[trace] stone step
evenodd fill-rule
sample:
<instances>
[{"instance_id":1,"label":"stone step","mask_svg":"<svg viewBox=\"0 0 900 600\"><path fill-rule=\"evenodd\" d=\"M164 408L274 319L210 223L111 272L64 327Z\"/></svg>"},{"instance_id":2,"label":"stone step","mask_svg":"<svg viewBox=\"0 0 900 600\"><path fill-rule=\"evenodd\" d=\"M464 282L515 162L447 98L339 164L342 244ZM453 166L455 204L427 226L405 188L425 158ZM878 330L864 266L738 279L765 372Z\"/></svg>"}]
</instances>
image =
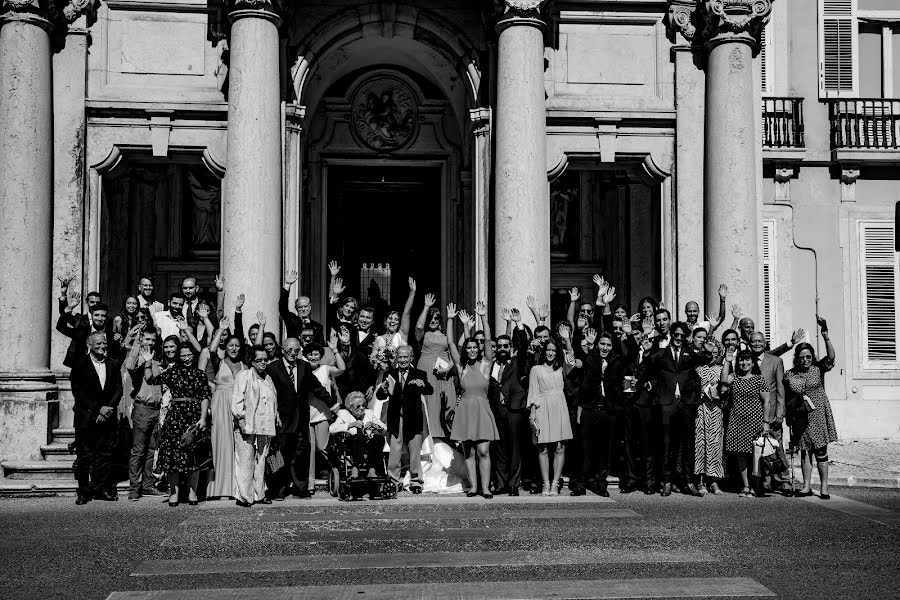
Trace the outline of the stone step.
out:
<instances>
[{"instance_id":1,"label":"stone step","mask_svg":"<svg viewBox=\"0 0 900 600\"><path fill-rule=\"evenodd\" d=\"M57 428L52 430L53 439L53 443L64 444L68 444L75 441L75 432L74 428Z\"/></svg>"},{"instance_id":2,"label":"stone step","mask_svg":"<svg viewBox=\"0 0 900 600\"><path fill-rule=\"evenodd\" d=\"M26 461L14 460L6 461L0 464L6 479L19 480L74 480L73 464L74 459L69 458L61 460L43 461Z\"/></svg>"},{"instance_id":3,"label":"stone step","mask_svg":"<svg viewBox=\"0 0 900 600\"><path fill-rule=\"evenodd\" d=\"M45 461L57 461L74 460L75 456L75 451L69 449L68 443L54 443L42 446L40 450Z\"/></svg>"},{"instance_id":4,"label":"stone step","mask_svg":"<svg viewBox=\"0 0 900 600\"><path fill-rule=\"evenodd\" d=\"M0 479L0 496L50 496L54 495L67 496L75 496L77 485L75 479L65 480L44 480ZM129 486L127 481L117 484L118 492L127 492Z\"/></svg>"}]
</instances>

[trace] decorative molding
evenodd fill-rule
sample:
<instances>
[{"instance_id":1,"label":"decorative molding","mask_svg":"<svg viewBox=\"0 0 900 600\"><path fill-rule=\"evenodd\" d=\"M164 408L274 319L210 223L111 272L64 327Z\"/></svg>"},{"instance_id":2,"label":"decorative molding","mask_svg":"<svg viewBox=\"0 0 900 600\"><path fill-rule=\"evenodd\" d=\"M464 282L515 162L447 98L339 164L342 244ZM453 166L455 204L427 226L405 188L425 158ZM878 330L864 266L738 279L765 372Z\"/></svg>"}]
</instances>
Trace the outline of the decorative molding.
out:
<instances>
[{"instance_id":1,"label":"decorative molding","mask_svg":"<svg viewBox=\"0 0 900 600\"><path fill-rule=\"evenodd\" d=\"M715 45L722 42L735 41L750 44L756 56L760 49L762 30L770 20L773 0L668 0L668 12L665 19L668 35L672 42L676 44L679 35L688 43L703 45Z\"/></svg>"},{"instance_id":2,"label":"decorative molding","mask_svg":"<svg viewBox=\"0 0 900 600\"><path fill-rule=\"evenodd\" d=\"M473 135L478 137L490 134L492 122L492 109L489 107L480 107L478 108L470 109L469 113L473 126Z\"/></svg>"},{"instance_id":3,"label":"decorative molding","mask_svg":"<svg viewBox=\"0 0 900 600\"><path fill-rule=\"evenodd\" d=\"M168 157L169 141L172 126L172 121L171 114L175 111L169 111L169 114L150 115L149 120L150 135L152 152L153 157Z\"/></svg>"},{"instance_id":4,"label":"decorative molding","mask_svg":"<svg viewBox=\"0 0 900 600\"><path fill-rule=\"evenodd\" d=\"M262 18L273 22L278 28L293 16L294 4L293 0L229 0L229 6L228 21L232 23L241 18Z\"/></svg>"},{"instance_id":5,"label":"decorative molding","mask_svg":"<svg viewBox=\"0 0 900 600\"><path fill-rule=\"evenodd\" d=\"M95 17L98 0L0 0L0 23L11 21L30 22L45 29L49 32L55 29L64 30L69 25L85 14L91 22Z\"/></svg>"},{"instance_id":6,"label":"decorative molding","mask_svg":"<svg viewBox=\"0 0 900 600\"><path fill-rule=\"evenodd\" d=\"M860 169L844 166L841 171L840 179L841 187L841 202L856 202L856 189L855 185L860 175Z\"/></svg>"},{"instance_id":7,"label":"decorative molding","mask_svg":"<svg viewBox=\"0 0 900 600\"><path fill-rule=\"evenodd\" d=\"M203 152L201 158L203 163L211 173L220 179L224 178L226 171L226 166L224 162L213 154L211 148L207 147Z\"/></svg>"},{"instance_id":8,"label":"decorative molding","mask_svg":"<svg viewBox=\"0 0 900 600\"><path fill-rule=\"evenodd\" d=\"M642 163L642 168L645 174L654 182L663 182L671 176L671 172L666 170L656 163L651 154L647 154Z\"/></svg>"},{"instance_id":9,"label":"decorative molding","mask_svg":"<svg viewBox=\"0 0 900 600\"><path fill-rule=\"evenodd\" d=\"M532 26L544 29L549 16L548 6L549 0L493 0L493 15L496 20L496 29L498 33L511 26L516 25Z\"/></svg>"},{"instance_id":10,"label":"decorative molding","mask_svg":"<svg viewBox=\"0 0 900 600\"><path fill-rule=\"evenodd\" d=\"M378 76L364 82L355 90L351 102L350 119L353 132L359 143L377 152L391 152L402 148L414 142L419 132L419 110L417 94L404 82L393 76Z\"/></svg>"},{"instance_id":11,"label":"decorative molding","mask_svg":"<svg viewBox=\"0 0 900 600\"><path fill-rule=\"evenodd\" d=\"M775 203L790 203L790 181L797 176L797 168L794 166L788 166L776 164L774 173L775 191Z\"/></svg>"},{"instance_id":12,"label":"decorative molding","mask_svg":"<svg viewBox=\"0 0 900 600\"><path fill-rule=\"evenodd\" d=\"M552 182L559 178L566 170L569 164L568 157L565 153L561 153L560 157L554 165L548 170L547 174L548 182Z\"/></svg>"},{"instance_id":13,"label":"decorative molding","mask_svg":"<svg viewBox=\"0 0 900 600\"><path fill-rule=\"evenodd\" d=\"M665 23L669 39L674 43L678 43L677 39L679 34L689 43L693 40L697 32L697 5L696 0L670 0L667 14L665 18Z\"/></svg>"},{"instance_id":14,"label":"decorative molding","mask_svg":"<svg viewBox=\"0 0 900 600\"><path fill-rule=\"evenodd\" d=\"M600 158L601 162L615 162L616 158L619 120L613 120L613 121L597 119L596 125Z\"/></svg>"}]
</instances>

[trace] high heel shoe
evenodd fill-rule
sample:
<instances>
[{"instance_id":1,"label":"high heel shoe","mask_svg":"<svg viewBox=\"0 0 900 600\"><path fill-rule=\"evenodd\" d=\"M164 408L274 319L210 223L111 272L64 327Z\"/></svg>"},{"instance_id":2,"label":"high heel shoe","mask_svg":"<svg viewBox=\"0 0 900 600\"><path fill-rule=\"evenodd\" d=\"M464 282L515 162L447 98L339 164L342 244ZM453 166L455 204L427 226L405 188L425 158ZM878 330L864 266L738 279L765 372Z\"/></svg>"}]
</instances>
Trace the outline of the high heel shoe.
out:
<instances>
[{"instance_id":1,"label":"high heel shoe","mask_svg":"<svg viewBox=\"0 0 900 600\"><path fill-rule=\"evenodd\" d=\"M466 495L469 499L470 498L476 497L478 495L477 492L473 491L470 491L466 493Z\"/></svg>"},{"instance_id":2,"label":"high heel shoe","mask_svg":"<svg viewBox=\"0 0 900 600\"><path fill-rule=\"evenodd\" d=\"M551 486L549 481L545 481L543 484L541 495L544 496L550 496L551 494Z\"/></svg>"},{"instance_id":3,"label":"high heel shoe","mask_svg":"<svg viewBox=\"0 0 900 600\"><path fill-rule=\"evenodd\" d=\"M560 486L558 482L553 482L550 489L549 495L552 496L558 496L560 492Z\"/></svg>"}]
</instances>

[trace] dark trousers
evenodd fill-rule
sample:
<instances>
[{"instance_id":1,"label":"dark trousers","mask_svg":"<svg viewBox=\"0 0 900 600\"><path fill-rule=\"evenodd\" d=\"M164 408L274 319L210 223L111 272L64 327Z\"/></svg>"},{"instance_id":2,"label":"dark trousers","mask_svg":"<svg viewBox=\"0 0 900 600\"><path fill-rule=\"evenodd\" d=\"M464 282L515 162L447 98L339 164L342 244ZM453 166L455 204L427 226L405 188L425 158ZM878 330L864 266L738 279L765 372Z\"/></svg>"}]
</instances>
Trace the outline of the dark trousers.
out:
<instances>
[{"instance_id":1,"label":"dark trousers","mask_svg":"<svg viewBox=\"0 0 900 600\"><path fill-rule=\"evenodd\" d=\"M525 424L526 409L510 410L506 405L501 405L497 414L497 425L500 439L491 444L494 451L492 462L496 484L498 488L518 489L521 483L522 467L522 447L528 442L525 438L527 431Z\"/></svg>"},{"instance_id":2,"label":"dark trousers","mask_svg":"<svg viewBox=\"0 0 900 600\"><path fill-rule=\"evenodd\" d=\"M656 415L659 425L659 437L660 443L657 456L662 466L662 483L684 483L693 479L694 453L694 418L697 407L686 405L679 401L668 405L657 406Z\"/></svg>"},{"instance_id":3,"label":"dark trousers","mask_svg":"<svg viewBox=\"0 0 900 600\"><path fill-rule=\"evenodd\" d=\"M642 484L649 488L655 487L659 480L656 471L658 462L655 457L656 451L656 420L654 416L654 408L650 406L631 406L626 421L625 433L627 474L628 484L636 487Z\"/></svg>"},{"instance_id":4,"label":"dark trousers","mask_svg":"<svg viewBox=\"0 0 900 600\"><path fill-rule=\"evenodd\" d=\"M114 490L110 483L110 472L112 464L112 454L115 448L117 424L115 418L110 418L104 423L92 423L87 427L76 428L75 435L75 442L76 458L73 464L74 474L79 486L79 493L90 494L105 491L110 492Z\"/></svg>"},{"instance_id":5,"label":"dark trousers","mask_svg":"<svg viewBox=\"0 0 900 600\"><path fill-rule=\"evenodd\" d=\"M786 468L781 473L771 473L771 482L772 489L792 487L792 482L790 468L784 448L783 435L783 420L781 424L773 422L770 427L770 434L779 441L779 445L777 451Z\"/></svg>"},{"instance_id":6,"label":"dark trousers","mask_svg":"<svg viewBox=\"0 0 900 600\"><path fill-rule=\"evenodd\" d=\"M582 408L579 426L582 453L580 475L578 483L578 488L593 487L605 490L616 439L622 415L603 406L595 408Z\"/></svg>"},{"instance_id":7,"label":"dark trousers","mask_svg":"<svg viewBox=\"0 0 900 600\"><path fill-rule=\"evenodd\" d=\"M357 468L361 476L365 476L368 469L373 469L377 475L385 475L385 466L383 457L384 437L380 435L376 435L370 438L361 431L356 434L347 436L346 441L346 453L353 466ZM333 464L339 464L340 457L330 455Z\"/></svg>"},{"instance_id":8,"label":"dark trousers","mask_svg":"<svg viewBox=\"0 0 900 600\"><path fill-rule=\"evenodd\" d=\"M153 488L153 461L157 440L157 433L159 422L159 406L153 407L138 401L133 404L132 415L132 443L129 461L129 478L131 491L149 490Z\"/></svg>"},{"instance_id":9,"label":"dark trousers","mask_svg":"<svg viewBox=\"0 0 900 600\"><path fill-rule=\"evenodd\" d=\"M271 483L268 487L276 493L287 494L293 485L293 494L303 494L309 491L309 472L310 450L309 427L308 423L301 423L297 432L279 433L276 437L278 446L282 454L284 466L270 476Z\"/></svg>"}]
</instances>

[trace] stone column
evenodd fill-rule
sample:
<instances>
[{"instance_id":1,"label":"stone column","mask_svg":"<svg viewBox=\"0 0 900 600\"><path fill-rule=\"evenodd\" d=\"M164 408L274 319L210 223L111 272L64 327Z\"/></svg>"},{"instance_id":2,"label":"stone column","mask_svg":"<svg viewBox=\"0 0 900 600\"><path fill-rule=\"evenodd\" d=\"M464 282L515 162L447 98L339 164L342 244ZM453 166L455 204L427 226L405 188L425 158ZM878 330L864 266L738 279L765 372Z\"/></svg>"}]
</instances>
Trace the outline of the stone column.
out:
<instances>
[{"instance_id":1,"label":"stone column","mask_svg":"<svg viewBox=\"0 0 900 600\"><path fill-rule=\"evenodd\" d=\"M469 111L473 123L474 147L474 181L472 197L474 202L474 257L475 279L475 298L489 300L489 274L490 262L489 258L490 220L491 135L491 108L476 108Z\"/></svg>"},{"instance_id":2,"label":"stone column","mask_svg":"<svg viewBox=\"0 0 900 600\"><path fill-rule=\"evenodd\" d=\"M281 21L276 3L260 0L239 0L232 2L228 98L229 102L226 171L222 212L223 227L222 268L226 283L226 306L232 306L238 293L245 293L245 329L254 323L257 310L262 310L267 318L267 331L279 332L277 305L282 278L282 138L279 28Z\"/></svg>"},{"instance_id":3,"label":"stone column","mask_svg":"<svg viewBox=\"0 0 900 600\"><path fill-rule=\"evenodd\" d=\"M72 20L91 5L87 0L77 3L4 0L0 3L0 215L0 283L0 344L5 350L0 357L0 409L4 415L0 431L0 458L40 458L39 447L46 443L52 426L48 400L55 399L55 380L50 368L50 333L46 328L51 321L53 297L57 296L51 269L53 258L53 96L50 34L56 24L65 27L65 19Z\"/></svg>"},{"instance_id":4,"label":"stone column","mask_svg":"<svg viewBox=\"0 0 900 600\"><path fill-rule=\"evenodd\" d=\"M670 25L692 40L694 47L704 51L706 76L705 94L704 218L705 296L707 309L718 306L717 288L722 282L729 286L729 300L740 305L745 314L759 321L759 214L757 200L756 116L761 107L755 102L753 61L759 50L761 33L771 14L772 0L696 0L670 0ZM679 164L678 176L684 177L683 166Z\"/></svg>"},{"instance_id":5,"label":"stone column","mask_svg":"<svg viewBox=\"0 0 900 600\"><path fill-rule=\"evenodd\" d=\"M550 302L550 248L549 193L546 162L546 124L544 78L544 23L539 12L540 0L507 0L498 23L497 94L495 120L496 143L495 178L494 241L495 255L494 283L496 327L502 322L499 317L502 307L519 307L527 320L532 319L525 305L525 296L534 295L539 305Z\"/></svg>"},{"instance_id":6,"label":"stone column","mask_svg":"<svg viewBox=\"0 0 900 600\"><path fill-rule=\"evenodd\" d=\"M294 269L301 273L300 282L303 282L301 259L302 248L303 190L302 139L303 130L302 121L305 115L305 107L288 104L285 110L284 155L284 202L283 215L284 223L283 256L283 271L287 272ZM301 286L300 283L291 287L289 306L293 307Z\"/></svg>"}]
</instances>

